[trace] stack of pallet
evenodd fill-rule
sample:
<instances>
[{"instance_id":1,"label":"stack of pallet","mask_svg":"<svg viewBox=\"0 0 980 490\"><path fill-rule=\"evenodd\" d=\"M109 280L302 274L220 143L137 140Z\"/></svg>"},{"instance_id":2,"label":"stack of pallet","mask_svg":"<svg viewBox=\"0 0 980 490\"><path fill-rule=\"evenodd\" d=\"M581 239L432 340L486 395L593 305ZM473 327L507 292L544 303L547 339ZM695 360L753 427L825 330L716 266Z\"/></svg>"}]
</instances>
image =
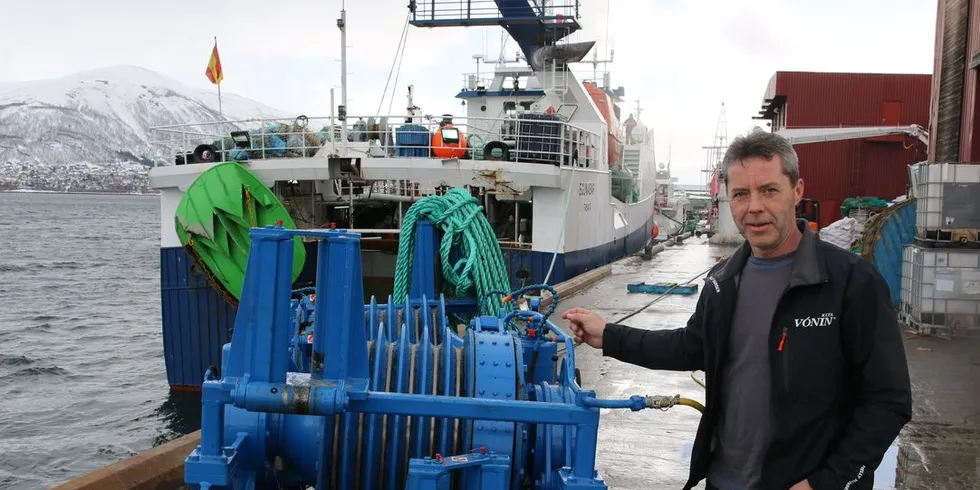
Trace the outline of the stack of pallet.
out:
<instances>
[{"instance_id":1,"label":"stack of pallet","mask_svg":"<svg viewBox=\"0 0 980 490\"><path fill-rule=\"evenodd\" d=\"M917 203L916 218L916 234L914 242L905 246L903 254L900 318L911 328L924 334L947 337L980 335L980 232L980 165L935 163L924 163L911 166L911 178Z\"/></svg>"}]
</instances>

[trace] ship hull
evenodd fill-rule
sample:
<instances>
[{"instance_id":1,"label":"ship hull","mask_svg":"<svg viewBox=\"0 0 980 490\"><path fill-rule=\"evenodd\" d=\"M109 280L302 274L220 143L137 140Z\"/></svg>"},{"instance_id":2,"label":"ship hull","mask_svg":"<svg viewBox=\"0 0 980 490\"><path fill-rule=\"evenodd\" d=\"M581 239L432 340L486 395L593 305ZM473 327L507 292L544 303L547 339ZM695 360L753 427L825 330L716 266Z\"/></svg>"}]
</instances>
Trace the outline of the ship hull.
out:
<instances>
[{"instance_id":1,"label":"ship hull","mask_svg":"<svg viewBox=\"0 0 980 490\"><path fill-rule=\"evenodd\" d=\"M162 330L167 377L171 389L193 391L200 389L205 371L211 366L220 366L221 346L230 341L237 311L211 286L182 246L160 247ZM593 247L556 254L549 284L556 284L643 250L650 240L654 221L651 213L647 212L647 219L635 221L631 230L625 236ZM512 285L515 289L522 285L542 283L552 265L553 252L526 250L504 249L503 253ZM391 288L395 257L389 253L365 251L363 257L365 264L365 293L387 295ZM311 280L316 269L316 250L308 246L306 263L297 283L302 283ZM632 206L634 214L643 215L643 203Z\"/></svg>"}]
</instances>

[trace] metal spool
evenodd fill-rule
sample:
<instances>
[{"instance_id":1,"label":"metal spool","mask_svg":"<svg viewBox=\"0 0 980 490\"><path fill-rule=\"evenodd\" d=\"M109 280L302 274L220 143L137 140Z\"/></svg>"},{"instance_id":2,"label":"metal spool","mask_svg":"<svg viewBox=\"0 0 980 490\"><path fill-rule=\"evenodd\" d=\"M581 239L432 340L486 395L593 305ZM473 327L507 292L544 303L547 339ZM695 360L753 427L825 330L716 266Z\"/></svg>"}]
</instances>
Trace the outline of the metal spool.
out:
<instances>
[{"instance_id":1,"label":"metal spool","mask_svg":"<svg viewBox=\"0 0 980 490\"><path fill-rule=\"evenodd\" d=\"M320 258L315 289L292 290L289 275L276 272L291 270L292 233L277 229L252 229L253 244L233 341L223 347L221 378L209 370L202 388L202 442L185 461L185 481L220 488L383 490L411 488L473 488L480 482L492 483L493 488L556 488L572 478L595 481L593 439L598 426L598 413L588 410L572 374L574 353L571 341L549 322L547 329L513 324L519 318L546 319L532 300L530 312L498 312L498 316L476 316L458 335L450 328L447 311L473 311L472 302L409 296L408 305L361 303L358 242L343 232L313 231L308 233L327 237L318 246Z\"/></svg>"}]
</instances>

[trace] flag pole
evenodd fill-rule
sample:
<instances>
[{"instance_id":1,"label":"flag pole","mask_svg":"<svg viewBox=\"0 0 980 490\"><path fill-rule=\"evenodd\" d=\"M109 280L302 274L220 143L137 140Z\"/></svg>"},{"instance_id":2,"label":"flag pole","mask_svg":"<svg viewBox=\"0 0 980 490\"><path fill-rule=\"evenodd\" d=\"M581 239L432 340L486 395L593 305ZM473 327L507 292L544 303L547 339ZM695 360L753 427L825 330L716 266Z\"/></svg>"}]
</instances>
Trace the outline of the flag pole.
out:
<instances>
[{"instance_id":1,"label":"flag pole","mask_svg":"<svg viewBox=\"0 0 980 490\"><path fill-rule=\"evenodd\" d=\"M220 84L221 80L217 83L218 100L219 104L219 114L223 116L223 114L221 92ZM217 48L217 40L216 35L214 38L215 48Z\"/></svg>"}]
</instances>

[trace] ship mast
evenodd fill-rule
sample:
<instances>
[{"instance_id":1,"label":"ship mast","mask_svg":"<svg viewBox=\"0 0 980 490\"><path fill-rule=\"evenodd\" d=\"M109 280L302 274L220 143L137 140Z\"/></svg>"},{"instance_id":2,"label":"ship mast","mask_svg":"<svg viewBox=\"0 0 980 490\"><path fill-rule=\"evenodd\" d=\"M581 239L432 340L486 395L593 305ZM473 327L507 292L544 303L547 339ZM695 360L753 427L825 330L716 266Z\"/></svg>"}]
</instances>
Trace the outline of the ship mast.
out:
<instances>
[{"instance_id":1,"label":"ship mast","mask_svg":"<svg viewBox=\"0 0 980 490\"><path fill-rule=\"evenodd\" d=\"M341 105L338 111L339 120L341 121L341 137L342 145L346 146L347 136L346 118L347 108L347 72L346 68L347 62L346 21L346 16L345 1L343 1L339 19L337 19L337 26L340 31L341 53Z\"/></svg>"}]
</instances>

